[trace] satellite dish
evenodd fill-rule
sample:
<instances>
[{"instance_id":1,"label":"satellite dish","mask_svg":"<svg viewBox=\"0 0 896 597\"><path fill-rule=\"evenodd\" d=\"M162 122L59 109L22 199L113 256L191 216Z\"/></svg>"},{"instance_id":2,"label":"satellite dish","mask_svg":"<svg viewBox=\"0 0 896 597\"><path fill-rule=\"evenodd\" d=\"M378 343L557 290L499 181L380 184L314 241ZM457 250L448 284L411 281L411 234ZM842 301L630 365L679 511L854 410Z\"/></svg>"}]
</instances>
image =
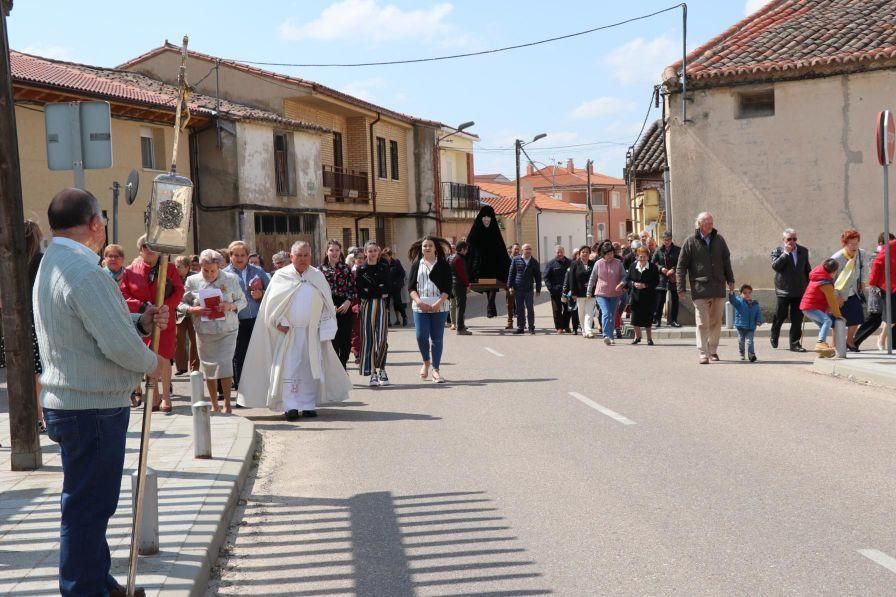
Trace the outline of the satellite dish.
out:
<instances>
[{"instance_id":1,"label":"satellite dish","mask_svg":"<svg viewBox=\"0 0 896 597\"><path fill-rule=\"evenodd\" d=\"M133 170L129 173L125 187L125 198L128 205L133 204L136 199L139 187L139 173L135 170Z\"/></svg>"}]
</instances>

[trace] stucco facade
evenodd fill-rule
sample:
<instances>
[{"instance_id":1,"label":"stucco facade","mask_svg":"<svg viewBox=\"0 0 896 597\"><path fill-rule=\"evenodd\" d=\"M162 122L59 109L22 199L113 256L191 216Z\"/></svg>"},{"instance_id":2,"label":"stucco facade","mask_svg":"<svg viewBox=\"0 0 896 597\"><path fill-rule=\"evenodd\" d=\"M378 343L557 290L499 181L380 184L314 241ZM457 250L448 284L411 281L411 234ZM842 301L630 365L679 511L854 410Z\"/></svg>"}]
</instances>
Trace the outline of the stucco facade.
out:
<instances>
[{"instance_id":1,"label":"stucco facade","mask_svg":"<svg viewBox=\"0 0 896 597\"><path fill-rule=\"evenodd\" d=\"M537 214L538 236L537 255L542 266L554 257L554 247L559 244L565 248L567 256L571 255L572 251L582 245L585 239L585 226L586 220L584 212L563 212L543 210Z\"/></svg>"},{"instance_id":2,"label":"stucco facade","mask_svg":"<svg viewBox=\"0 0 896 597\"><path fill-rule=\"evenodd\" d=\"M838 250L841 230L852 227L862 232L862 246L872 250L882 229L881 170L876 158L874 128L877 111L892 106L896 85L896 70L876 71L756 85L689 90L688 124L682 124L679 92L668 96L669 127L667 137L671 183L671 206L676 244L693 232L692 224L699 211L713 212L717 229L725 236L732 253L732 262L736 280L767 291L774 287L768 254L779 242L783 228L796 228L800 243L808 247L813 265ZM774 115L738 118L739 94L774 88Z\"/></svg>"}]
</instances>

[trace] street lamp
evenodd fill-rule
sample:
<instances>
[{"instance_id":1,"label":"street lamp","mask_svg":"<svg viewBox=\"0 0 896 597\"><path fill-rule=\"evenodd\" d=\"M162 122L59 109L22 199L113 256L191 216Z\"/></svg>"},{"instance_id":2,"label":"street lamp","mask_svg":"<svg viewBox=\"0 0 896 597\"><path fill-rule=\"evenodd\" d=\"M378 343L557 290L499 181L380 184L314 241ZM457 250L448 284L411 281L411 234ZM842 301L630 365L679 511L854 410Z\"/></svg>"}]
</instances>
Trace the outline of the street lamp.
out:
<instances>
[{"instance_id":1,"label":"street lamp","mask_svg":"<svg viewBox=\"0 0 896 597\"><path fill-rule=\"evenodd\" d=\"M458 126L451 132L436 138L435 146L436 150L433 157L434 165L435 190L437 221L437 233L441 235L442 220L441 215L442 203L441 170L441 148L440 143L445 139L461 132L475 125L475 121L466 121Z\"/></svg>"},{"instance_id":2,"label":"street lamp","mask_svg":"<svg viewBox=\"0 0 896 597\"><path fill-rule=\"evenodd\" d=\"M527 142L517 139L515 141L516 175L516 207L515 230L515 242L520 242L521 232L521 219L520 215L521 205L520 164L520 155L523 147L546 137L547 133L542 133L535 136L531 141Z\"/></svg>"}]
</instances>

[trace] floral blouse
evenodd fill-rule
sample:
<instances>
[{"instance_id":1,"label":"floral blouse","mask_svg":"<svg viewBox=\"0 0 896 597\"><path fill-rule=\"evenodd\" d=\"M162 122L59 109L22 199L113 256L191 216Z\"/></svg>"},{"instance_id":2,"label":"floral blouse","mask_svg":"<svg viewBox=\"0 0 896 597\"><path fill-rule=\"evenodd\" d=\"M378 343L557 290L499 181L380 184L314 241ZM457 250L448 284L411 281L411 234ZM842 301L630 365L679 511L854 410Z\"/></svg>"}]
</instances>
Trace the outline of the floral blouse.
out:
<instances>
[{"instance_id":1,"label":"floral blouse","mask_svg":"<svg viewBox=\"0 0 896 597\"><path fill-rule=\"evenodd\" d=\"M349 301L353 300L355 293L355 283L350 267L340 260L334 268L327 262L320 266L320 270L324 275L330 287L333 297L338 297Z\"/></svg>"}]
</instances>

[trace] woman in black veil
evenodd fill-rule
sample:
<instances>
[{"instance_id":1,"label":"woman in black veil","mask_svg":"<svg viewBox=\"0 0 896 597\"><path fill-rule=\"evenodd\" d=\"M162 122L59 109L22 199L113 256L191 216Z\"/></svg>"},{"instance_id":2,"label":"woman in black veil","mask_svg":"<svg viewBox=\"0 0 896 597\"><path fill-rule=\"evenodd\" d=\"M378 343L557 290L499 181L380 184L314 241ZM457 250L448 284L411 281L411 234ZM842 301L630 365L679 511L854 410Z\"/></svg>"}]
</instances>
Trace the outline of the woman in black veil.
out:
<instances>
[{"instance_id":1,"label":"woman in black veil","mask_svg":"<svg viewBox=\"0 0 896 597\"><path fill-rule=\"evenodd\" d=\"M469 261L470 265L471 281L475 282L484 279L494 279L501 284L506 283L510 264L510 259L498 224L496 215L493 207L489 205L483 205L476 218L466 239L469 246L470 254ZM491 318L497 316L495 301L497 289L484 290L488 300L487 317Z\"/></svg>"}]
</instances>

